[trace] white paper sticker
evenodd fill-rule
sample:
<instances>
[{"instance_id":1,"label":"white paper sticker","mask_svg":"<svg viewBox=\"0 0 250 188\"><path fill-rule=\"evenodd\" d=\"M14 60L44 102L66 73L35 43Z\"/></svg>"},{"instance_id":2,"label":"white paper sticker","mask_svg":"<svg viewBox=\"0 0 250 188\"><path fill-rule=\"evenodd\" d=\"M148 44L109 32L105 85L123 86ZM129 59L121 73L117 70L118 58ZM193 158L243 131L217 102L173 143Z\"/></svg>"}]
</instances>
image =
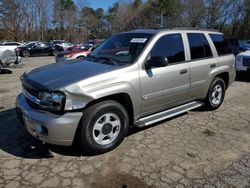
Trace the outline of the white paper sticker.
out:
<instances>
[{"instance_id":1,"label":"white paper sticker","mask_svg":"<svg viewBox=\"0 0 250 188\"><path fill-rule=\"evenodd\" d=\"M147 40L147 38L134 38L129 42L134 43L145 43Z\"/></svg>"}]
</instances>

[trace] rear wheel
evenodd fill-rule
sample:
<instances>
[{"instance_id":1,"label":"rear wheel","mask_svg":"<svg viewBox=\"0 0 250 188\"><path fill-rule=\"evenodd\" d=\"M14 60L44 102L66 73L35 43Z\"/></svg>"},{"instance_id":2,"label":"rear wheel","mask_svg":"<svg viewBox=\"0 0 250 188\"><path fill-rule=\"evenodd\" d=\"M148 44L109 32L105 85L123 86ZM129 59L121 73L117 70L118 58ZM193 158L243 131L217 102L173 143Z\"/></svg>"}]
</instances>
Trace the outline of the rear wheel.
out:
<instances>
[{"instance_id":1,"label":"rear wheel","mask_svg":"<svg viewBox=\"0 0 250 188\"><path fill-rule=\"evenodd\" d=\"M29 57L30 56L30 52L26 50L22 52L22 55L25 57Z\"/></svg>"},{"instance_id":2,"label":"rear wheel","mask_svg":"<svg viewBox=\"0 0 250 188\"><path fill-rule=\"evenodd\" d=\"M84 56L79 56L75 59L80 59L84 58Z\"/></svg>"},{"instance_id":3,"label":"rear wheel","mask_svg":"<svg viewBox=\"0 0 250 188\"><path fill-rule=\"evenodd\" d=\"M215 110L219 108L223 102L224 101L226 86L224 80L218 77L216 77L213 81L209 89L205 102L206 107L210 110Z\"/></svg>"},{"instance_id":4,"label":"rear wheel","mask_svg":"<svg viewBox=\"0 0 250 188\"><path fill-rule=\"evenodd\" d=\"M0 75L2 71L1 72L2 69L2 65L3 67L2 62L0 59Z\"/></svg>"},{"instance_id":5,"label":"rear wheel","mask_svg":"<svg viewBox=\"0 0 250 188\"><path fill-rule=\"evenodd\" d=\"M81 147L86 151L91 154L98 154L107 152L115 148L122 142L128 131L129 125L129 120L127 112L124 107L120 104L114 101L103 101L92 106L85 110L80 124L80 129L78 129L79 133L79 139Z\"/></svg>"}]
</instances>

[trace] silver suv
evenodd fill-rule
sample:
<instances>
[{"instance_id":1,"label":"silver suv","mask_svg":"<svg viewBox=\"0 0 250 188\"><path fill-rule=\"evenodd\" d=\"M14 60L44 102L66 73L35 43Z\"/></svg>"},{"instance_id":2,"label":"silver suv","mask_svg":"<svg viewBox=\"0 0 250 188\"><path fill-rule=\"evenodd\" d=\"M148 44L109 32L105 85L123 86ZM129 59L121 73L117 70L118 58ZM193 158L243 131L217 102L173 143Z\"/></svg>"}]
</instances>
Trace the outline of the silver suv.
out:
<instances>
[{"instance_id":1,"label":"silver suv","mask_svg":"<svg viewBox=\"0 0 250 188\"><path fill-rule=\"evenodd\" d=\"M107 152L118 146L126 135L130 126L144 127L199 107L204 106L211 110L219 108L223 101L226 90L235 78L235 59L223 34L212 30L186 29L177 29L151 30L139 30L117 34L112 36L96 48L90 55L83 59L51 64L26 73L21 77L23 92L17 96L17 113L19 118L25 125L29 133L41 140L49 143L68 146L77 143L86 151L94 154Z\"/></svg>"}]
</instances>

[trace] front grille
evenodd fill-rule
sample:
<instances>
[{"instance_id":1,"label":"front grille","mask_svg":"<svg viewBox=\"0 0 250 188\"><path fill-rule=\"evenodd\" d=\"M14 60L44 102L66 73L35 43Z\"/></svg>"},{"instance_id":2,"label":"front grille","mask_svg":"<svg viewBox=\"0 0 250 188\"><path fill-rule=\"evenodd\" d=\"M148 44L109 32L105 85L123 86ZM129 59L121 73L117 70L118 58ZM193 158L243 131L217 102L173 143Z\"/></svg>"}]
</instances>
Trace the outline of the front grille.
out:
<instances>
[{"instance_id":1,"label":"front grille","mask_svg":"<svg viewBox=\"0 0 250 188\"><path fill-rule=\"evenodd\" d=\"M39 96L39 91L34 88L29 86L27 83L23 82L22 85L23 89L24 89L34 96L38 98Z\"/></svg>"},{"instance_id":2,"label":"front grille","mask_svg":"<svg viewBox=\"0 0 250 188\"><path fill-rule=\"evenodd\" d=\"M249 67L250 67L250 57L246 58L243 58L243 65Z\"/></svg>"},{"instance_id":3,"label":"front grille","mask_svg":"<svg viewBox=\"0 0 250 188\"><path fill-rule=\"evenodd\" d=\"M31 107L35 109L39 109L39 106L38 105L27 98L25 96L25 98L27 102Z\"/></svg>"},{"instance_id":4,"label":"front grille","mask_svg":"<svg viewBox=\"0 0 250 188\"><path fill-rule=\"evenodd\" d=\"M28 94L25 96L26 100L31 107L35 108L39 108L38 104L37 104L33 101L32 100L36 98L37 100L39 97L39 92L42 91L46 90L46 88L40 84L29 79L27 75L25 73L21 78L24 96L26 91Z\"/></svg>"}]
</instances>

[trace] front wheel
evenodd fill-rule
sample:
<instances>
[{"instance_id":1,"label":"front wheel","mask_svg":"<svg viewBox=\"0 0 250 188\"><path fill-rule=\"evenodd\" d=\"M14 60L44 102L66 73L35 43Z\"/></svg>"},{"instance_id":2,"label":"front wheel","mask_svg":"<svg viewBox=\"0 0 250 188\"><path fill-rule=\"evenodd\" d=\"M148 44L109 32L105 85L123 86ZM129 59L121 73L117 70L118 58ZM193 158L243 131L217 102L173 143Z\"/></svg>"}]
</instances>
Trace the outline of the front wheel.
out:
<instances>
[{"instance_id":1,"label":"front wheel","mask_svg":"<svg viewBox=\"0 0 250 188\"><path fill-rule=\"evenodd\" d=\"M57 57L56 56L58 55L59 51L57 50L53 50L53 56Z\"/></svg>"},{"instance_id":2,"label":"front wheel","mask_svg":"<svg viewBox=\"0 0 250 188\"><path fill-rule=\"evenodd\" d=\"M80 144L82 148L86 151L91 154L98 154L107 152L115 148L122 142L126 135L128 131L129 125L129 119L128 114L125 108L120 104L114 101L103 101L92 106L88 108L84 111L82 119L80 123L80 129L78 129L79 133L80 133L79 138Z\"/></svg>"},{"instance_id":3,"label":"front wheel","mask_svg":"<svg viewBox=\"0 0 250 188\"><path fill-rule=\"evenodd\" d=\"M215 110L219 108L223 102L224 101L226 86L224 80L220 78L216 77L213 81L209 89L205 102L206 107L210 110Z\"/></svg>"}]
</instances>

